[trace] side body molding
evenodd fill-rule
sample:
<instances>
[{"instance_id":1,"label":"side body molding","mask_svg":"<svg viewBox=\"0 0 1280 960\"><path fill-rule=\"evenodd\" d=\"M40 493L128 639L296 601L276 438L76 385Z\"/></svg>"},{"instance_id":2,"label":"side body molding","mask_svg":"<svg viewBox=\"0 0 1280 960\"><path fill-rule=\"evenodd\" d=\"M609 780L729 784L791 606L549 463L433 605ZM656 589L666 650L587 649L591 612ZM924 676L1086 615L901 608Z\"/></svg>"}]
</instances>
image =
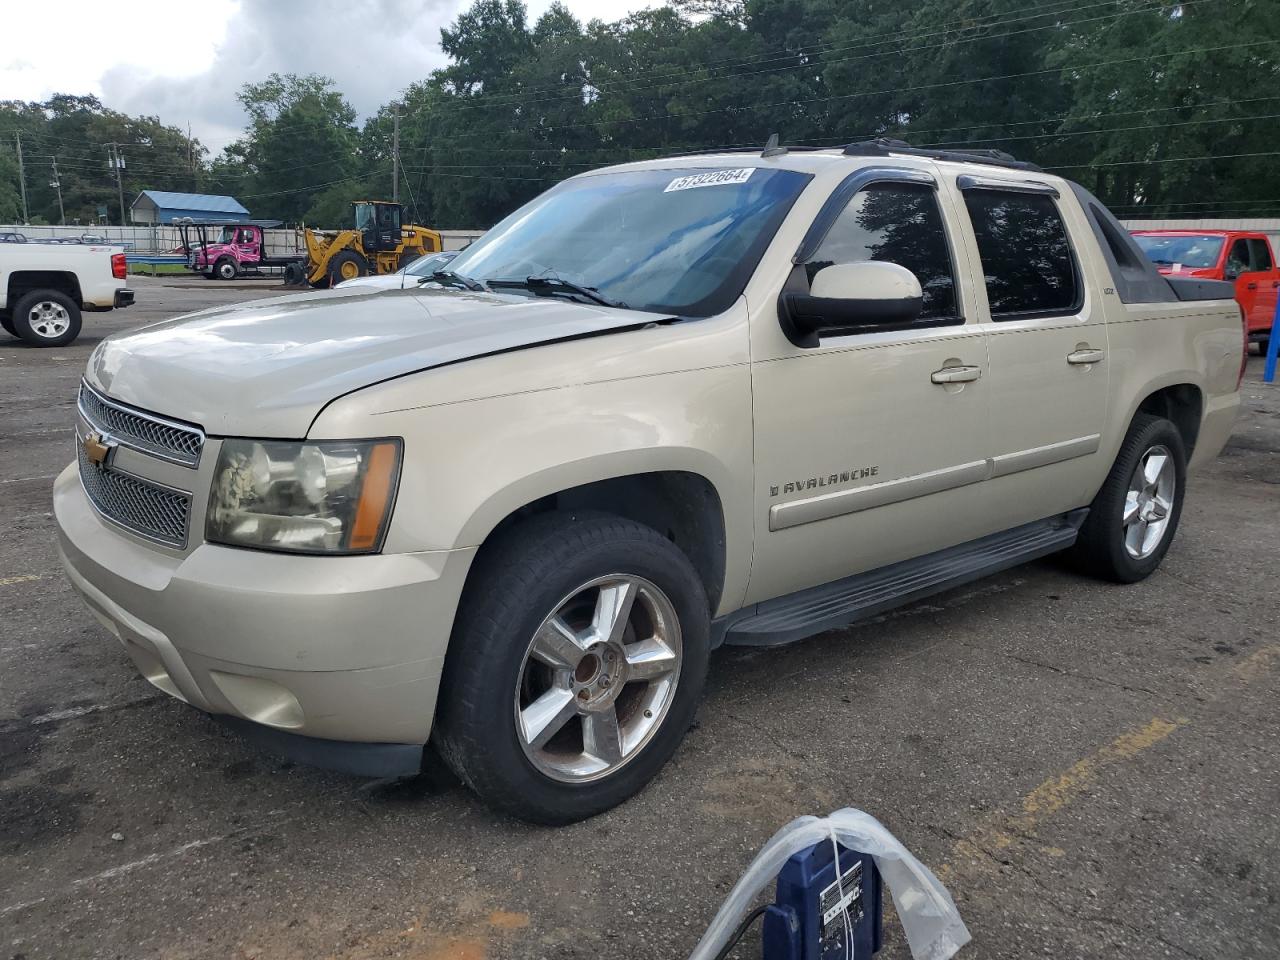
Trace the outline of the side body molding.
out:
<instances>
[{"instance_id":1,"label":"side body molding","mask_svg":"<svg viewBox=\"0 0 1280 960\"><path fill-rule=\"evenodd\" d=\"M769 530L776 531L942 492L951 489L1092 454L1099 449L1100 435L1093 434L995 457L966 463L930 472L789 501L773 505L769 512Z\"/></svg>"}]
</instances>

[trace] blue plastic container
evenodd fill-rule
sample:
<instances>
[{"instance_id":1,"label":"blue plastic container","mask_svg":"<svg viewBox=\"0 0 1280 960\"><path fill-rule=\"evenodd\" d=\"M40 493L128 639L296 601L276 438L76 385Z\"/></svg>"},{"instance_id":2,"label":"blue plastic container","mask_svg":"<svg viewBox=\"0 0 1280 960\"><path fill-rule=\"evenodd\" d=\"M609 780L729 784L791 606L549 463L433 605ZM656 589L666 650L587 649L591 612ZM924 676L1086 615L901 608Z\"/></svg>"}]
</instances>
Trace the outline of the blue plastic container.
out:
<instances>
[{"instance_id":1,"label":"blue plastic container","mask_svg":"<svg viewBox=\"0 0 1280 960\"><path fill-rule=\"evenodd\" d=\"M775 901L765 913L762 937L764 960L868 960L882 947L882 881L871 856L825 842L796 853L786 862L778 876ZM838 848L841 883L837 886L835 856Z\"/></svg>"}]
</instances>

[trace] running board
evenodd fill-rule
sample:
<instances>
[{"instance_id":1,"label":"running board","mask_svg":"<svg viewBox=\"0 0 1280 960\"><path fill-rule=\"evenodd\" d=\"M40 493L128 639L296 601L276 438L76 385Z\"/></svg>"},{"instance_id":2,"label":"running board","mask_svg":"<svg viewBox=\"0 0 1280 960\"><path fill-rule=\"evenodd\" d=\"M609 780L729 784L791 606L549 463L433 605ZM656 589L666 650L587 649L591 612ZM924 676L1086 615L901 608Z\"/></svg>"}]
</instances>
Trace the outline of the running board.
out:
<instances>
[{"instance_id":1,"label":"running board","mask_svg":"<svg viewBox=\"0 0 1280 960\"><path fill-rule=\"evenodd\" d=\"M712 626L725 645L781 646L833 628L844 626L1072 546L1089 510L1084 508L919 557L750 606Z\"/></svg>"}]
</instances>

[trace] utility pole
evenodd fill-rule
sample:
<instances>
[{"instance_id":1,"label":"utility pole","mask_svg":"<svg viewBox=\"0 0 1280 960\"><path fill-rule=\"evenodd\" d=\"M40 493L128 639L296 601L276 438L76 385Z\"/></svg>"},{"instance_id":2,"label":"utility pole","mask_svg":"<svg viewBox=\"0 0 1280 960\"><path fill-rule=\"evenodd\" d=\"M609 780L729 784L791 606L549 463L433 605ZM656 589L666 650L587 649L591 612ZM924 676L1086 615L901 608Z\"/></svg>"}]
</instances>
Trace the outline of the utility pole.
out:
<instances>
[{"instance_id":1,"label":"utility pole","mask_svg":"<svg viewBox=\"0 0 1280 960\"><path fill-rule=\"evenodd\" d=\"M125 227L125 209L123 199L121 172L125 165L124 159L120 152L118 143L107 143L110 153L110 161L114 169L117 184L120 209L120 226Z\"/></svg>"},{"instance_id":2,"label":"utility pole","mask_svg":"<svg viewBox=\"0 0 1280 960\"><path fill-rule=\"evenodd\" d=\"M399 203L399 142L400 120L400 105L394 103L393 124L392 172L393 183L392 188L392 198L393 202Z\"/></svg>"},{"instance_id":3,"label":"utility pole","mask_svg":"<svg viewBox=\"0 0 1280 960\"><path fill-rule=\"evenodd\" d=\"M29 216L27 196L25 184L25 176L24 165L20 133L15 131L15 136L17 159L20 181L20 187L23 211L23 221L24 225L29 223Z\"/></svg>"},{"instance_id":4,"label":"utility pole","mask_svg":"<svg viewBox=\"0 0 1280 960\"><path fill-rule=\"evenodd\" d=\"M52 170L53 178L49 186L56 188L59 210L60 225L65 225L65 215L59 174L57 167L56 157L52 162Z\"/></svg>"}]
</instances>

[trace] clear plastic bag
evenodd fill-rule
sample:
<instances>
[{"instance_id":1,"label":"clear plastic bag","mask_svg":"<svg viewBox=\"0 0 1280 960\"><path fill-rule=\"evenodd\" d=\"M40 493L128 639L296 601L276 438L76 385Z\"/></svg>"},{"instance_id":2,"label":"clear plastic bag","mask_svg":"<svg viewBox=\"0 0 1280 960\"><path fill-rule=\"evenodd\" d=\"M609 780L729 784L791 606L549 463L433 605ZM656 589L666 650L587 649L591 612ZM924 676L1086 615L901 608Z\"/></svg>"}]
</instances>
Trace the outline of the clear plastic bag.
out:
<instances>
[{"instance_id":1,"label":"clear plastic bag","mask_svg":"<svg viewBox=\"0 0 1280 960\"><path fill-rule=\"evenodd\" d=\"M914 960L948 960L971 938L946 887L875 818L859 810L845 807L824 818L803 815L785 826L770 839L734 887L691 956L690 960L713 960L762 889L772 883L789 857L815 844L834 840L847 848L872 855L893 900Z\"/></svg>"}]
</instances>

